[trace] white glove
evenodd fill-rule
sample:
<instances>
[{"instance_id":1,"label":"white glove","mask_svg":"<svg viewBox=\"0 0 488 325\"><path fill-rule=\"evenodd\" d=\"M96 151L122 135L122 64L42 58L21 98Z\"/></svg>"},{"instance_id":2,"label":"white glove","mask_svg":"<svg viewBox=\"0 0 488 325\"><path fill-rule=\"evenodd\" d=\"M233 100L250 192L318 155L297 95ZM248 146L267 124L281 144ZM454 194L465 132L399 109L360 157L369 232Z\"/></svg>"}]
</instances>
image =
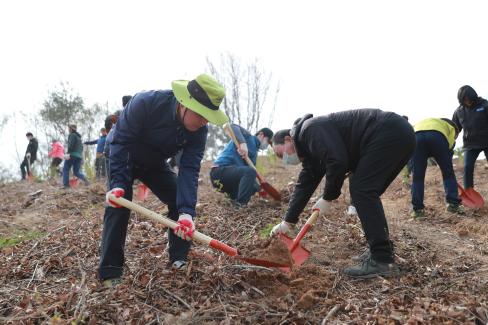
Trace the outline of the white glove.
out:
<instances>
[{"instance_id":1,"label":"white glove","mask_svg":"<svg viewBox=\"0 0 488 325\"><path fill-rule=\"evenodd\" d=\"M117 198L123 197L125 193L125 190L121 188L114 188L112 189L106 193L106 199L105 203L109 206L115 208L120 208L121 206L114 202L110 200L110 196L112 195L116 197Z\"/></svg>"},{"instance_id":2,"label":"white glove","mask_svg":"<svg viewBox=\"0 0 488 325\"><path fill-rule=\"evenodd\" d=\"M332 203L331 201L327 201L322 198L320 198L315 204L312 209L313 211L318 210L319 212L319 216L323 216L329 213L331 209L331 205Z\"/></svg>"},{"instance_id":3,"label":"white glove","mask_svg":"<svg viewBox=\"0 0 488 325\"><path fill-rule=\"evenodd\" d=\"M30 159L31 155L30 153L27 153L25 156L26 159Z\"/></svg>"},{"instance_id":4,"label":"white glove","mask_svg":"<svg viewBox=\"0 0 488 325\"><path fill-rule=\"evenodd\" d=\"M274 236L279 234L280 233L291 235L295 228L295 224L284 221L281 221L281 222L273 227L271 231L270 236Z\"/></svg>"},{"instance_id":5,"label":"white glove","mask_svg":"<svg viewBox=\"0 0 488 325\"><path fill-rule=\"evenodd\" d=\"M65 160L70 160L70 154L65 154L64 157Z\"/></svg>"},{"instance_id":6,"label":"white glove","mask_svg":"<svg viewBox=\"0 0 488 325\"><path fill-rule=\"evenodd\" d=\"M244 158L247 157L248 153L248 148L246 143L243 143L239 144L239 146L237 150L240 156Z\"/></svg>"},{"instance_id":7,"label":"white glove","mask_svg":"<svg viewBox=\"0 0 488 325\"><path fill-rule=\"evenodd\" d=\"M177 223L178 225L174 230L174 234L183 239L190 241L194 231L195 231L195 226L192 218L191 215L187 214L181 214L178 219Z\"/></svg>"}]
</instances>

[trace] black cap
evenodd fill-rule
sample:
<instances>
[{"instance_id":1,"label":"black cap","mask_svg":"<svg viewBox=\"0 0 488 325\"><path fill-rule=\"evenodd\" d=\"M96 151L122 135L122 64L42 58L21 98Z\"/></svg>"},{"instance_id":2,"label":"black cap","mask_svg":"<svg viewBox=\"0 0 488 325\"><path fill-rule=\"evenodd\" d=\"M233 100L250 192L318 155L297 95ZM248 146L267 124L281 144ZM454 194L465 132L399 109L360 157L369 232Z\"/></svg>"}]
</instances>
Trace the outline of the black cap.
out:
<instances>
[{"instance_id":1,"label":"black cap","mask_svg":"<svg viewBox=\"0 0 488 325\"><path fill-rule=\"evenodd\" d=\"M272 139L274 134L272 130L268 128L267 129L266 127L261 129L255 134L258 135L261 131L264 135L264 136L268 138L270 142Z\"/></svg>"},{"instance_id":2,"label":"black cap","mask_svg":"<svg viewBox=\"0 0 488 325\"><path fill-rule=\"evenodd\" d=\"M468 85L465 85L461 87L458 92L458 100L460 105L464 105L464 100L467 99L468 99L473 102L476 102L478 98L478 94L476 92L472 87Z\"/></svg>"}]
</instances>

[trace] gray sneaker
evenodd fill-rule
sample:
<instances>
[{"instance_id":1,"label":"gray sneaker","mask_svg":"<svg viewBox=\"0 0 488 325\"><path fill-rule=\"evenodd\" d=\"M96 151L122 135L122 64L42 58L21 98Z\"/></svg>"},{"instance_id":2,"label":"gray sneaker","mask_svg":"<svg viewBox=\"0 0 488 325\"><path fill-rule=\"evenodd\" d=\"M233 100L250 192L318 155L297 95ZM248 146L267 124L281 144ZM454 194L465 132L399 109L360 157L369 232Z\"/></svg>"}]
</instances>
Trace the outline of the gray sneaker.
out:
<instances>
[{"instance_id":1,"label":"gray sneaker","mask_svg":"<svg viewBox=\"0 0 488 325\"><path fill-rule=\"evenodd\" d=\"M460 215L464 215L466 214L464 208L458 204L449 203L446 205L446 209L448 212Z\"/></svg>"},{"instance_id":2,"label":"gray sneaker","mask_svg":"<svg viewBox=\"0 0 488 325\"><path fill-rule=\"evenodd\" d=\"M351 259L356 262L362 262L370 258L371 257L371 253L369 248L367 248L367 249L363 251L364 252L359 255L353 256Z\"/></svg>"},{"instance_id":3,"label":"gray sneaker","mask_svg":"<svg viewBox=\"0 0 488 325\"><path fill-rule=\"evenodd\" d=\"M357 265L351 266L344 269L343 273L350 277L363 279L372 278L379 276L388 277L393 276L397 276L401 273L398 267L395 263L384 263L375 261L372 257L370 257L361 263Z\"/></svg>"},{"instance_id":4,"label":"gray sneaker","mask_svg":"<svg viewBox=\"0 0 488 325\"><path fill-rule=\"evenodd\" d=\"M187 267L187 261L181 260L177 260L173 262L171 266L174 269L180 271L185 271Z\"/></svg>"}]
</instances>

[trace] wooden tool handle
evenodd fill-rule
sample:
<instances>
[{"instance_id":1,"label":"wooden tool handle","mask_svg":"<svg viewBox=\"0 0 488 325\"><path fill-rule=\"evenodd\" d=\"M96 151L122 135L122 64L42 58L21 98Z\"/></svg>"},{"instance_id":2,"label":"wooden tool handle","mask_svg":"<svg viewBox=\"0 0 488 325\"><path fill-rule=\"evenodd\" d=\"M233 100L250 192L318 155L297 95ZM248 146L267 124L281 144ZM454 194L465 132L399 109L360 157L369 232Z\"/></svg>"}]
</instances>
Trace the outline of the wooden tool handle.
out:
<instances>
[{"instance_id":1,"label":"wooden tool handle","mask_svg":"<svg viewBox=\"0 0 488 325\"><path fill-rule=\"evenodd\" d=\"M172 229L175 229L178 225L176 222L141 206L128 200L124 198L118 198L111 194L110 200L124 207L137 212L155 221L159 222ZM237 256L237 250L227 245L204 234L197 231L193 232L192 239L196 241L211 247L219 250L230 256Z\"/></svg>"},{"instance_id":2,"label":"wooden tool handle","mask_svg":"<svg viewBox=\"0 0 488 325\"><path fill-rule=\"evenodd\" d=\"M228 123L227 122L224 126L224 129L228 135L232 140L237 148L239 148L239 143L236 137L231 125ZM256 168L253 163L247 155L246 156L244 159L248 165L257 171ZM258 179L261 179L260 175L258 173Z\"/></svg>"}]
</instances>

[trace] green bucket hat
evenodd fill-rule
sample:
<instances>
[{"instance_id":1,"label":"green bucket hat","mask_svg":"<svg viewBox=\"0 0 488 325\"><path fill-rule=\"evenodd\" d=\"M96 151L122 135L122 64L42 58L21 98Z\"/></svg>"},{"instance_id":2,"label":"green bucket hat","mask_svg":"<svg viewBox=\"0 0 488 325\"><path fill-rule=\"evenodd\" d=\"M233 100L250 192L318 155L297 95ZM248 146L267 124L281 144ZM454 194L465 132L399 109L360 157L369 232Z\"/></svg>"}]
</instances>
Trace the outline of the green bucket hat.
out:
<instances>
[{"instance_id":1,"label":"green bucket hat","mask_svg":"<svg viewBox=\"0 0 488 325\"><path fill-rule=\"evenodd\" d=\"M225 97L225 90L222 85L210 76L205 74L201 74L195 79L190 81L184 80L176 80L172 82L172 88L175 96L180 103L189 109L207 119L211 124L222 125L230 121L223 111L219 110L219 106Z\"/></svg>"}]
</instances>

